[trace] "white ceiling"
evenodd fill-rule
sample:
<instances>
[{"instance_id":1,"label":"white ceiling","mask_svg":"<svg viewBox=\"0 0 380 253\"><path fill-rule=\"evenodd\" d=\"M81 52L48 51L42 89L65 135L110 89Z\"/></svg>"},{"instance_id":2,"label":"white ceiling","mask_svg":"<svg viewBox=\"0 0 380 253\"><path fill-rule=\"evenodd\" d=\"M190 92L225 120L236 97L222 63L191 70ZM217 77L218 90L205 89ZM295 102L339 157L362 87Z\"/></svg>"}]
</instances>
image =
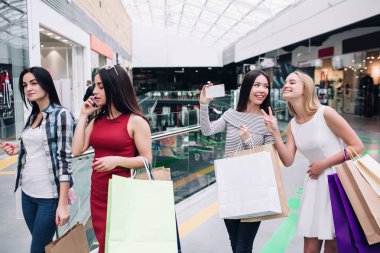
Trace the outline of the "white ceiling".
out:
<instances>
[{"instance_id":1,"label":"white ceiling","mask_svg":"<svg viewBox=\"0 0 380 253\"><path fill-rule=\"evenodd\" d=\"M130 16L132 20L132 24L137 23L165 29L186 38L192 38L198 40L207 45L211 45L223 49L227 47L251 31L256 29L265 22L273 18L288 7L298 4L301 0L122 0L127 12Z\"/></svg>"},{"instance_id":2,"label":"white ceiling","mask_svg":"<svg viewBox=\"0 0 380 253\"><path fill-rule=\"evenodd\" d=\"M8 1L0 0L0 43L3 42L7 44L11 44L16 47L27 47L27 23L26 2L22 0L18 0Z\"/></svg>"}]
</instances>

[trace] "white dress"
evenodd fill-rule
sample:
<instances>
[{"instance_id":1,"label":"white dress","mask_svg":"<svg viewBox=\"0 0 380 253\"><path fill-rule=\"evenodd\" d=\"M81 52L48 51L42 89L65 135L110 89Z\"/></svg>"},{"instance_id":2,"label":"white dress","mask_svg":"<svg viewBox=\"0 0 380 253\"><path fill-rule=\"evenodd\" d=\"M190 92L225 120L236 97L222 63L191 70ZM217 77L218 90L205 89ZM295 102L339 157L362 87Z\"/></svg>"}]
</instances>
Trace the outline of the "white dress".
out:
<instances>
[{"instance_id":1,"label":"white dress","mask_svg":"<svg viewBox=\"0 0 380 253\"><path fill-rule=\"evenodd\" d=\"M310 179L307 173L308 167L304 169L306 174L304 182L304 186L298 222L298 234L305 237L313 238L317 238L321 240L330 240L335 238L335 234L332 214L327 175L335 173L335 168L327 168L316 180ZM297 124L294 118L290 122L291 126L291 130L294 137L297 149L308 159L310 164L316 161L322 160L335 154L343 150L343 143L341 139L333 133L326 123L323 113L325 107L321 106L310 120L302 124Z\"/></svg>"}]
</instances>

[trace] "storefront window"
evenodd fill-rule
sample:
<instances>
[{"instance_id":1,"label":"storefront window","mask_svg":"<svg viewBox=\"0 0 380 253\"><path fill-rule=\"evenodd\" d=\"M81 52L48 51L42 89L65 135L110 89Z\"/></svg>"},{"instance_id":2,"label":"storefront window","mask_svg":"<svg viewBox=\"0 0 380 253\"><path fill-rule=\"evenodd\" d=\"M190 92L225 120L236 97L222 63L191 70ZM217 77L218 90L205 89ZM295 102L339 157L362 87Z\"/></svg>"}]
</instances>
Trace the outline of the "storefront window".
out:
<instances>
[{"instance_id":1,"label":"storefront window","mask_svg":"<svg viewBox=\"0 0 380 253\"><path fill-rule=\"evenodd\" d=\"M0 141L11 141L19 137L21 129L24 124L24 113L23 106L18 86L19 76L22 70L28 66L28 50L27 5L26 1L8 1L1 10L0 21Z\"/></svg>"},{"instance_id":2,"label":"storefront window","mask_svg":"<svg viewBox=\"0 0 380 253\"><path fill-rule=\"evenodd\" d=\"M71 41L63 36L44 27L40 27L41 62L41 66L49 70L53 78L54 82L61 104L65 107L74 112L78 111L78 106L82 98L79 98L77 92L72 92L75 90L79 90L86 86L80 81L83 80L83 47Z\"/></svg>"}]
</instances>

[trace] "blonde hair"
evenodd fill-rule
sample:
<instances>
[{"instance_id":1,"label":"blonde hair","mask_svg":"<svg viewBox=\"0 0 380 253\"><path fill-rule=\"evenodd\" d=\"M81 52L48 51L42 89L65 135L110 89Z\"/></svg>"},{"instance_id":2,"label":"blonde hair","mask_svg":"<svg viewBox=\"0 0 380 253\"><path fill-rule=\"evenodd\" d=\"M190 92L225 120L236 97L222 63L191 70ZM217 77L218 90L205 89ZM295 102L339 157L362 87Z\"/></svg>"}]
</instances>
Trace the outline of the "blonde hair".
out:
<instances>
[{"instance_id":1,"label":"blonde hair","mask_svg":"<svg viewBox=\"0 0 380 253\"><path fill-rule=\"evenodd\" d=\"M314 81L310 76L303 72L299 70L297 70L287 75L293 74L297 75L300 78L304 85L304 95L305 101L304 99L305 104L304 104L307 114L311 116L315 114L318 109L321 105L317 96ZM292 116L296 116L296 113L293 107L290 102L288 102L288 106L290 113Z\"/></svg>"}]
</instances>

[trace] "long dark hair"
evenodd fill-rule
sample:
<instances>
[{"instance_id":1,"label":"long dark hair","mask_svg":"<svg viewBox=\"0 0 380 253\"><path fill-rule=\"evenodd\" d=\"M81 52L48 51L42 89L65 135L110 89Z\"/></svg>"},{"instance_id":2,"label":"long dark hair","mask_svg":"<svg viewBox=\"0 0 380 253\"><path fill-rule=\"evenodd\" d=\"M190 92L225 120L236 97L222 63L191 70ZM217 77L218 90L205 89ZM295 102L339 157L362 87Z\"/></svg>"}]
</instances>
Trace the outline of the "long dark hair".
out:
<instances>
[{"instance_id":1,"label":"long dark hair","mask_svg":"<svg viewBox=\"0 0 380 253\"><path fill-rule=\"evenodd\" d=\"M105 115L110 116L112 115L111 104L113 104L116 110L124 114L128 114L133 113L138 115L144 118L148 123L148 120L142 111L138 103L134 88L127 72L122 66L118 65L112 66L104 66L98 69L98 73L102 82L106 96L106 104L98 115L98 117L105 114Z\"/></svg>"},{"instance_id":2,"label":"long dark hair","mask_svg":"<svg viewBox=\"0 0 380 253\"><path fill-rule=\"evenodd\" d=\"M254 83L258 76L263 75L267 80L269 85L268 88L268 95L260 106L260 109L264 109L265 113L269 113L268 107L271 105L270 100L270 81L268 76L265 72L258 70L252 70L247 73L244 77L240 90L239 98L237 108L236 110L240 112L244 112L246 111L249 99L250 93Z\"/></svg>"},{"instance_id":3,"label":"long dark hair","mask_svg":"<svg viewBox=\"0 0 380 253\"><path fill-rule=\"evenodd\" d=\"M28 104L32 106L32 114L37 114L40 110L37 103L35 101L31 101L27 100L25 96L23 82L23 78L25 74L29 73L33 74L39 85L48 95L49 96L50 104L54 104L61 105L57 92L55 88L53 80L49 72L45 69L44 68L35 66L35 67L28 68L23 70L20 75L19 80L19 88L21 95L23 101L26 107L28 107Z\"/></svg>"}]
</instances>

